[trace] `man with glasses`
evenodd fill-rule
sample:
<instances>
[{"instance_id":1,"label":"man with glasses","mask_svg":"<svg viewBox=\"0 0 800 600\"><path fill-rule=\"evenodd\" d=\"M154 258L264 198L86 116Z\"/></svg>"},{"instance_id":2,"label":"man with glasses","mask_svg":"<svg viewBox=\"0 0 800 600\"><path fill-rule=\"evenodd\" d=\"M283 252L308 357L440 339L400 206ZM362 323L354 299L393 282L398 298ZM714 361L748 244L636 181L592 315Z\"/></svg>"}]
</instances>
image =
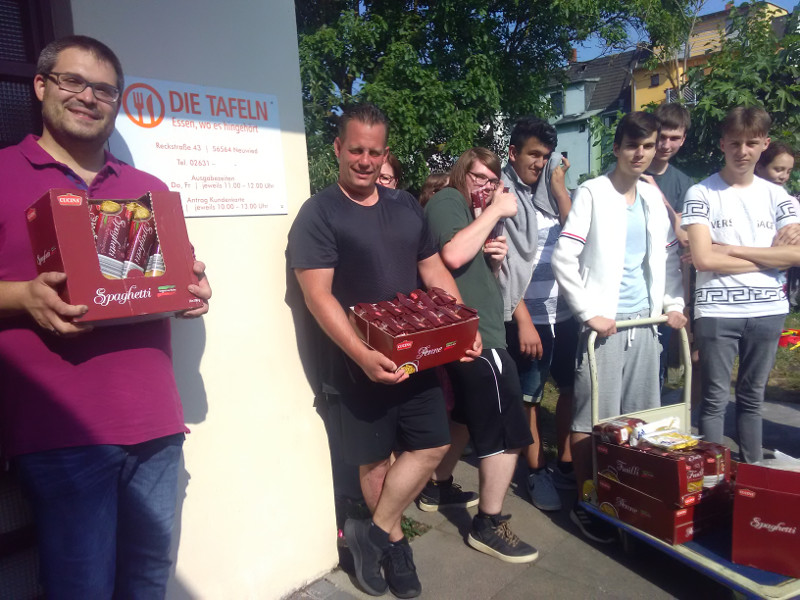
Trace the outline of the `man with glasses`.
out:
<instances>
[{"instance_id":1,"label":"man with glasses","mask_svg":"<svg viewBox=\"0 0 800 600\"><path fill-rule=\"evenodd\" d=\"M480 500L466 543L479 551L509 563L530 563L538 558L537 550L520 539L509 527L510 516L502 516L503 504L522 448L532 443L532 437L524 415L519 377L513 360L507 351L503 312L503 298L495 275L507 253L506 237L494 231L498 223L517 214L516 196L502 190L500 162L496 155L486 148L471 148L459 158L451 171L450 186L436 193L424 207L432 231L438 239L442 260L453 274L466 304L477 309L480 317L479 328L484 350L474 362L448 364L447 369L453 385L455 403L451 417L453 421L466 425L480 463L479 470ZM434 481L451 482L452 472L467 441L454 439L448 452L433 474ZM485 195L490 202L478 215L471 210L472 195Z\"/></svg>"},{"instance_id":2,"label":"man with glasses","mask_svg":"<svg viewBox=\"0 0 800 600\"><path fill-rule=\"evenodd\" d=\"M123 76L119 60L108 47L93 38L74 36L52 42L41 53L34 82L34 92L42 104L42 137L30 135L19 144L0 150L0 175L5 187L0 210L0 440L4 453L12 457L31 500L36 520L42 580L47 598L163 598L171 564L169 552L176 505L178 470L185 427L172 365L169 320L163 319L136 324L93 327L73 320L89 308L64 303L57 294L67 275L53 272L38 275L25 221L25 209L51 188L80 188L93 198L135 198L148 191L168 189L160 180L117 160L104 149L118 112ZM211 293L201 262L193 265L201 283L188 289L204 301L202 307L184 313L184 318L206 314Z\"/></svg>"}]
</instances>

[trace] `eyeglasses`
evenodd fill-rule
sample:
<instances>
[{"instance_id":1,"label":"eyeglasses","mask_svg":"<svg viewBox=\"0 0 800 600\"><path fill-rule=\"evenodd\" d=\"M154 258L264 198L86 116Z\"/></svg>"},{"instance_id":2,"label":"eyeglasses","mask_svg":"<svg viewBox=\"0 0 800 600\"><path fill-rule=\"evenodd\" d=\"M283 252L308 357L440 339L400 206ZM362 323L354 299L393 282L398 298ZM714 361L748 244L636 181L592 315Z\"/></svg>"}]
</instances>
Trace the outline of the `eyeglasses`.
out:
<instances>
[{"instance_id":1,"label":"eyeglasses","mask_svg":"<svg viewBox=\"0 0 800 600\"><path fill-rule=\"evenodd\" d=\"M379 184L385 185L389 185L397 181L396 177L386 174L380 174L377 180Z\"/></svg>"},{"instance_id":2,"label":"eyeglasses","mask_svg":"<svg viewBox=\"0 0 800 600\"><path fill-rule=\"evenodd\" d=\"M65 91L73 93L81 93L89 86L92 90L93 94L96 99L106 103L113 104L117 102L120 96L120 90L116 87L106 83L89 82L77 74L67 73L50 72L44 76L55 82L59 88Z\"/></svg>"},{"instance_id":3,"label":"eyeglasses","mask_svg":"<svg viewBox=\"0 0 800 600\"><path fill-rule=\"evenodd\" d=\"M488 183L493 189L497 189L501 182L500 179L494 178L489 178L481 174L475 173L471 171L468 171L469 175L471 175L477 185L481 187L486 186Z\"/></svg>"}]
</instances>

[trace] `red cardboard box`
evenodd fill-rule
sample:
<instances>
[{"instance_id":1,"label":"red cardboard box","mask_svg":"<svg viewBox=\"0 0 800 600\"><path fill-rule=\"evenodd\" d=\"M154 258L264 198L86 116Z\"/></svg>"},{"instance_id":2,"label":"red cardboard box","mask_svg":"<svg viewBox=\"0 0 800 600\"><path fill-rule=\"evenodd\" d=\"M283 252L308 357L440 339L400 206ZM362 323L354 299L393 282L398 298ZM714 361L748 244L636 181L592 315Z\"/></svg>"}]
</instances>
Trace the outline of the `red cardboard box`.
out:
<instances>
[{"instance_id":1,"label":"red cardboard box","mask_svg":"<svg viewBox=\"0 0 800 600\"><path fill-rule=\"evenodd\" d=\"M771 571L795 578L800 577L800 472L787 471L771 467L740 463L737 468L733 519L732 562Z\"/></svg>"},{"instance_id":2,"label":"red cardboard box","mask_svg":"<svg viewBox=\"0 0 800 600\"><path fill-rule=\"evenodd\" d=\"M119 202L141 201L151 207L166 268L164 274L156 277L136 276L124 279L107 279L101 273L95 244L86 192L79 190L52 189L25 211L29 233L39 273L54 271L65 272L68 278L60 296L70 304L84 304L89 307L88 313L76 320L102 325L169 317L178 312L199 307L203 302L188 291L187 286L198 281L192 270L194 259L185 224L179 194L174 192L151 192L139 199L123 200Z\"/></svg>"},{"instance_id":3,"label":"red cardboard box","mask_svg":"<svg viewBox=\"0 0 800 600\"><path fill-rule=\"evenodd\" d=\"M351 310L350 315L351 321L357 332L367 345L391 359L398 367L412 373L458 360L464 356L466 351L473 345L478 328L479 317L475 316L458 323L409 334L394 336L359 316Z\"/></svg>"},{"instance_id":4,"label":"red cardboard box","mask_svg":"<svg viewBox=\"0 0 800 600\"><path fill-rule=\"evenodd\" d=\"M696 504L702 489L704 473L704 459L700 455L686 452L668 451L650 447L630 447L601 442L596 438L595 448L598 474L603 474L628 486L676 507L684 507Z\"/></svg>"},{"instance_id":5,"label":"red cardboard box","mask_svg":"<svg viewBox=\"0 0 800 600\"><path fill-rule=\"evenodd\" d=\"M602 511L651 535L674 545L680 544L693 539L694 529L694 506L677 508L621 483L598 472L597 497Z\"/></svg>"},{"instance_id":6,"label":"red cardboard box","mask_svg":"<svg viewBox=\"0 0 800 600\"><path fill-rule=\"evenodd\" d=\"M729 521L732 501L730 491L727 486L723 485L705 491L698 496L696 505L678 508L598 473L597 495L601 510L612 516L670 544L677 545L691 540L698 534L721 526Z\"/></svg>"}]
</instances>

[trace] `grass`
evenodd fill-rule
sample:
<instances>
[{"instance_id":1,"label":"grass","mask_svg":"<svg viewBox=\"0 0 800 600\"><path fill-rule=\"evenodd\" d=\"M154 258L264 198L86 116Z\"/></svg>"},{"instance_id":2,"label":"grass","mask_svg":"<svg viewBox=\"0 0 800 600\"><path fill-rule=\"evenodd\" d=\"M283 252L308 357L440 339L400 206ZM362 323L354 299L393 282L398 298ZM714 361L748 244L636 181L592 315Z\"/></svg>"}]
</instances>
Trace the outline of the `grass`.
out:
<instances>
[{"instance_id":1,"label":"grass","mask_svg":"<svg viewBox=\"0 0 800 600\"><path fill-rule=\"evenodd\" d=\"M788 345L787 347L778 347L776 355L775 365L770 375L766 392L767 399L779 401L800 402L800 347L793 349ZM794 312L788 315L783 329L793 329L800 330L800 313Z\"/></svg>"},{"instance_id":2,"label":"grass","mask_svg":"<svg viewBox=\"0 0 800 600\"><path fill-rule=\"evenodd\" d=\"M419 522L405 515L403 515L401 522L401 527L404 535L409 541L424 534L431 528L430 526Z\"/></svg>"}]
</instances>

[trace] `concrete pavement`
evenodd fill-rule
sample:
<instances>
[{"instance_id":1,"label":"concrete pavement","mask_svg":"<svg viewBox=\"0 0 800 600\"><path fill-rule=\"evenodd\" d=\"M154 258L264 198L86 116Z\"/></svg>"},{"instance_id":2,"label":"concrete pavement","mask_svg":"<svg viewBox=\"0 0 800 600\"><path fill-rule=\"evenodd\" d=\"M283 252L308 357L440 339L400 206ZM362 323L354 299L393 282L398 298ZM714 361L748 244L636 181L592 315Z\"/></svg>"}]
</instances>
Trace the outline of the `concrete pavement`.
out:
<instances>
[{"instance_id":1,"label":"concrete pavement","mask_svg":"<svg viewBox=\"0 0 800 600\"><path fill-rule=\"evenodd\" d=\"M703 599L730 598L729 591L686 566L641 543L635 544L631 551L625 552L620 544L601 546L585 540L569 519L569 508L574 500L570 493L562 492L563 510L555 513L543 513L530 504L524 482L526 469L520 466L508 494L504 513L512 513L511 527L516 534L539 550L539 560L529 565L508 564L475 551L465 541L475 509L425 513L412 506L405 514L432 528L411 543L423 588L422 598L441 600L482 599L502 600L544 598L572 599L593 598ZM764 412L764 446L769 449L777 448L794 456L800 456L800 404L768 403ZM355 579L347 571L348 557L345 553L341 559L345 569L337 569L308 587L289 596L291 600L344 600L371 598L359 590ZM465 489L478 490L478 474L475 459L468 458L459 462L454 479ZM726 419L726 433L733 433L733 403Z\"/></svg>"}]
</instances>

